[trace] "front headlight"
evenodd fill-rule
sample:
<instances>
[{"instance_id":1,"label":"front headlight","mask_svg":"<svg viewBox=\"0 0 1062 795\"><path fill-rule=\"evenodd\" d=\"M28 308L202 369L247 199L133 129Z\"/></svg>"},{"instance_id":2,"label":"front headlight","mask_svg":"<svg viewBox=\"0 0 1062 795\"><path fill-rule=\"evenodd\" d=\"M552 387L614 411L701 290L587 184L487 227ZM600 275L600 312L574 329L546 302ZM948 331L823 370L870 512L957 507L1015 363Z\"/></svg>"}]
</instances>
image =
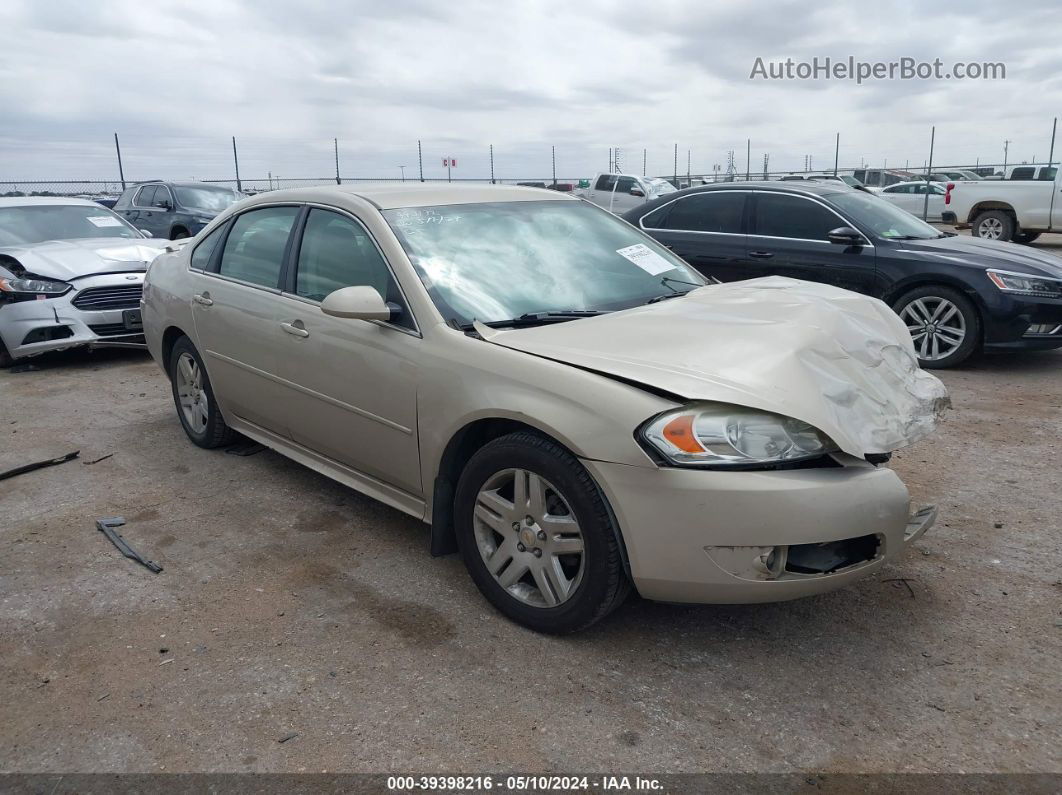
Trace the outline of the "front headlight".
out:
<instances>
[{"instance_id":1,"label":"front headlight","mask_svg":"<svg viewBox=\"0 0 1062 795\"><path fill-rule=\"evenodd\" d=\"M65 282L40 279L8 278L0 278L0 292L12 294L32 294L52 296L62 295L72 288Z\"/></svg>"},{"instance_id":2,"label":"front headlight","mask_svg":"<svg viewBox=\"0 0 1062 795\"><path fill-rule=\"evenodd\" d=\"M994 270L988 270L987 274L989 278L997 288L1004 292L1039 297L1062 298L1062 279L1057 279L1033 275Z\"/></svg>"},{"instance_id":3,"label":"front headlight","mask_svg":"<svg viewBox=\"0 0 1062 795\"><path fill-rule=\"evenodd\" d=\"M786 463L815 458L838 449L829 438L807 423L780 415L731 405L703 403L695 404L659 415L644 425L641 431L642 438L669 461L677 465L727 468L754 465Z\"/></svg>"}]
</instances>

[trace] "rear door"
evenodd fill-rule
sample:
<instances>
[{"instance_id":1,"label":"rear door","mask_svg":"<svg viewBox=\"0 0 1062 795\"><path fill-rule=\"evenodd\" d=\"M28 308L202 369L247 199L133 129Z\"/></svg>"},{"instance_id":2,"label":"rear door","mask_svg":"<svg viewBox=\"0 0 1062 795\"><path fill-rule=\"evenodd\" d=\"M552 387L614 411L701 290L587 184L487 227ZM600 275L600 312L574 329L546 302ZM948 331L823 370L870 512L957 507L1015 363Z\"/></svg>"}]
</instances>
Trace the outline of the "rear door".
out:
<instances>
[{"instance_id":1,"label":"rear door","mask_svg":"<svg viewBox=\"0 0 1062 795\"><path fill-rule=\"evenodd\" d=\"M803 195L778 192L755 191L748 238L748 257L757 261L764 274L774 274L829 284L867 294L877 293L874 247L867 241L865 246L847 246L830 243L828 237L829 230L853 225L821 200Z\"/></svg>"},{"instance_id":2,"label":"rear door","mask_svg":"<svg viewBox=\"0 0 1062 795\"><path fill-rule=\"evenodd\" d=\"M279 322L280 274L288 249L290 235L301 208L292 204L253 208L241 214L228 223L207 268L201 271L192 268L193 297L192 310L196 331L215 394L224 412L280 435L286 435L285 391L278 381L278 350L285 336ZM213 235L197 245L191 256L194 264L200 247L208 245Z\"/></svg>"},{"instance_id":3,"label":"rear door","mask_svg":"<svg viewBox=\"0 0 1062 795\"><path fill-rule=\"evenodd\" d=\"M159 186L154 184L142 186L134 197L133 205L137 215L136 224L138 228L145 230L153 237L167 237L162 232L162 226L158 217L158 209L155 204Z\"/></svg>"},{"instance_id":4,"label":"rear door","mask_svg":"<svg viewBox=\"0 0 1062 795\"><path fill-rule=\"evenodd\" d=\"M684 196L664 205L641 219L642 228L704 275L724 281L735 281L762 275L759 261L750 261L747 255L747 238L745 232L745 209L752 192L735 190L713 190Z\"/></svg>"}]
</instances>

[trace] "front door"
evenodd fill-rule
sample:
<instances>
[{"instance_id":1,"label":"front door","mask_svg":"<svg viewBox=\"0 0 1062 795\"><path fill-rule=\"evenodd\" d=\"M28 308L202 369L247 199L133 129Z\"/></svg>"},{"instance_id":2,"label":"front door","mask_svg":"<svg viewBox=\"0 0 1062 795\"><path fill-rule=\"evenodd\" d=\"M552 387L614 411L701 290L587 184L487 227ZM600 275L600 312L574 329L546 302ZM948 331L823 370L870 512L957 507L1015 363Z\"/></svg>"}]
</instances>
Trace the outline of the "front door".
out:
<instances>
[{"instance_id":1,"label":"front door","mask_svg":"<svg viewBox=\"0 0 1062 795\"><path fill-rule=\"evenodd\" d=\"M277 352L285 338L278 316L280 299L279 282L289 236L300 208L288 205L254 209L241 214L232 221L219 258L212 256L211 270L191 271L193 287L193 317L202 355L217 399L223 412L281 435L286 435L284 401L286 394L278 379ZM211 242L209 238L198 245L204 246Z\"/></svg>"},{"instance_id":2,"label":"front door","mask_svg":"<svg viewBox=\"0 0 1062 795\"><path fill-rule=\"evenodd\" d=\"M764 274L772 274L829 284L870 295L877 293L874 249L871 245L861 246L845 246L831 243L828 238L829 230L853 225L822 202L802 195L779 192L755 191L748 240L748 257L757 261Z\"/></svg>"},{"instance_id":3,"label":"front door","mask_svg":"<svg viewBox=\"0 0 1062 795\"><path fill-rule=\"evenodd\" d=\"M288 278L279 317L282 333L279 367L287 389L287 422L293 440L327 457L412 494L421 494L420 463L416 425L419 358L422 346L411 313L380 250L362 224L350 215L321 208L311 208L306 218L293 274ZM319 303L330 293L344 286L372 286L384 299L402 309L392 323L325 316Z\"/></svg>"},{"instance_id":4,"label":"front door","mask_svg":"<svg viewBox=\"0 0 1062 795\"><path fill-rule=\"evenodd\" d=\"M764 275L758 261L748 259L744 225L745 205L752 192L726 189L718 189L685 196L663 206L642 218L641 222L646 231L701 273L722 281L736 281Z\"/></svg>"}]
</instances>

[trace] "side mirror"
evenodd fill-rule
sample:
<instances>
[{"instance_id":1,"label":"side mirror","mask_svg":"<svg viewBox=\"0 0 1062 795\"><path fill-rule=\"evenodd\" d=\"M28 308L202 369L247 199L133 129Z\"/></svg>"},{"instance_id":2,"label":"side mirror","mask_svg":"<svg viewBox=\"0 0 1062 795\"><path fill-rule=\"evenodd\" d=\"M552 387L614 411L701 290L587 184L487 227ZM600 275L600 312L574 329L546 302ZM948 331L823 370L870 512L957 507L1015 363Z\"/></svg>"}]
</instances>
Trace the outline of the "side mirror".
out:
<instances>
[{"instance_id":1,"label":"side mirror","mask_svg":"<svg viewBox=\"0 0 1062 795\"><path fill-rule=\"evenodd\" d=\"M172 210L172 206L169 201L165 200L161 200L153 204L157 208L162 209L167 211Z\"/></svg>"},{"instance_id":2,"label":"side mirror","mask_svg":"<svg viewBox=\"0 0 1062 795\"><path fill-rule=\"evenodd\" d=\"M635 186L630 189L630 195L637 197L645 197L645 193L639 186Z\"/></svg>"},{"instance_id":3,"label":"side mirror","mask_svg":"<svg viewBox=\"0 0 1062 795\"><path fill-rule=\"evenodd\" d=\"M848 246L863 246L863 236L856 230L847 226L838 228L831 230L828 234L829 243Z\"/></svg>"},{"instance_id":4,"label":"side mirror","mask_svg":"<svg viewBox=\"0 0 1062 795\"><path fill-rule=\"evenodd\" d=\"M339 289L326 296L321 305L321 309L324 314L335 317L368 320L378 320L389 321L394 320L401 311L396 305L386 303L379 293L371 286L352 286Z\"/></svg>"},{"instance_id":5,"label":"side mirror","mask_svg":"<svg viewBox=\"0 0 1062 795\"><path fill-rule=\"evenodd\" d=\"M154 235L150 230L143 228L139 229L139 230L144 236L148 238L152 238Z\"/></svg>"}]
</instances>

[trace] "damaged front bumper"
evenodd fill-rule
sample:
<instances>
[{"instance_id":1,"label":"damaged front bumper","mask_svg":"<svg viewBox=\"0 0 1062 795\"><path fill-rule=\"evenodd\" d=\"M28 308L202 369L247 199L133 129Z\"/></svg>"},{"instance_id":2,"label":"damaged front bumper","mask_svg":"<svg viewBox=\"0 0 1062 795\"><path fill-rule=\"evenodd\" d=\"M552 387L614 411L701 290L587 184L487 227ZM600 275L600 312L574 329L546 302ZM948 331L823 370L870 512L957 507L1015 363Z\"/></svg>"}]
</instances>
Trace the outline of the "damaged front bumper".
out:
<instances>
[{"instance_id":1,"label":"damaged front bumper","mask_svg":"<svg viewBox=\"0 0 1062 795\"><path fill-rule=\"evenodd\" d=\"M87 277L76 280L75 289L59 297L42 300L25 300L0 304L0 337L11 356L17 359L77 346L103 346L142 347L144 343L140 305L144 273L121 273Z\"/></svg>"},{"instance_id":2,"label":"damaged front bumper","mask_svg":"<svg viewBox=\"0 0 1062 795\"><path fill-rule=\"evenodd\" d=\"M674 468L651 468L583 461L608 498L622 532L634 584L643 597L667 602L744 603L787 600L838 589L874 573L932 526L937 510L931 506L911 515L908 491L894 472L859 461L835 468L742 472L702 471Z\"/></svg>"}]
</instances>

